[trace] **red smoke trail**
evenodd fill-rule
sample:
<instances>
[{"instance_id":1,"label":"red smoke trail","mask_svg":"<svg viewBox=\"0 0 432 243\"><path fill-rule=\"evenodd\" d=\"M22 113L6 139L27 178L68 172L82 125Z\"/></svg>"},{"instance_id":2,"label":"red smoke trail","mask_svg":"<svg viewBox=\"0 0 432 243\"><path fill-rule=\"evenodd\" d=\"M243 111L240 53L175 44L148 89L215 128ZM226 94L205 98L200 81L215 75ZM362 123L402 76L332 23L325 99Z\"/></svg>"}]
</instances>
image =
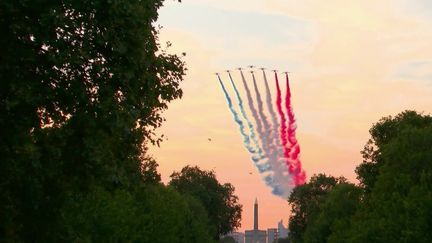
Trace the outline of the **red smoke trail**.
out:
<instances>
[{"instance_id":1,"label":"red smoke trail","mask_svg":"<svg viewBox=\"0 0 432 243\"><path fill-rule=\"evenodd\" d=\"M287 149L285 149L288 142L287 137L285 136L287 128L286 125L286 120L285 115L283 111L282 106L281 92L278 80L277 74L275 71L275 81L277 90L277 94L276 101L278 113L280 117L281 121L280 126L280 138L285 151ZM284 153L284 154L287 159L288 155L288 152Z\"/></svg>"},{"instance_id":2,"label":"red smoke trail","mask_svg":"<svg viewBox=\"0 0 432 243\"><path fill-rule=\"evenodd\" d=\"M294 181L295 185L300 185L305 183L306 176L304 171L302 169L300 158L299 159L300 148L296 138L296 132L295 134L296 127L296 123L294 114L291 103L291 93L289 84L289 80L288 73L286 73L286 85L287 89L286 92L285 103L287 111L288 119L288 129L287 133L288 139L290 143L290 149L285 150L290 152L288 152L288 157L290 161L288 164L289 166L289 171L294 177Z\"/></svg>"},{"instance_id":3,"label":"red smoke trail","mask_svg":"<svg viewBox=\"0 0 432 243\"><path fill-rule=\"evenodd\" d=\"M287 132L287 122L282 107L282 102L280 86L279 85L277 73L275 71L275 80L277 91L276 103L278 112L279 115L281 120L280 127L280 137L284 151L284 156L286 160L286 164L287 164L290 175L292 175L295 171L290 158L290 149L288 143L288 137L286 136Z\"/></svg>"}]
</instances>

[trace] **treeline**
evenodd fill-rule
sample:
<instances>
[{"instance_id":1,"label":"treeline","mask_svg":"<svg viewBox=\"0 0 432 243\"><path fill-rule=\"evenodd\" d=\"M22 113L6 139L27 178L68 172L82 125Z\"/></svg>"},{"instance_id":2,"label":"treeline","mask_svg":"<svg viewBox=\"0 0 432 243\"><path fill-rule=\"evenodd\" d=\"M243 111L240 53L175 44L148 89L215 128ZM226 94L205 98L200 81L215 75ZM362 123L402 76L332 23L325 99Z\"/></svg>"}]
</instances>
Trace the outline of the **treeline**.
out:
<instances>
[{"instance_id":1,"label":"treeline","mask_svg":"<svg viewBox=\"0 0 432 243\"><path fill-rule=\"evenodd\" d=\"M337 178L322 174L314 175L308 183L295 188L288 201L292 208L289 226L289 242L396 242L432 242L432 117L412 111L405 111L394 117L384 117L370 129L371 137L362 151L363 161L356 169L357 178L361 184L357 185L348 182L344 177Z\"/></svg>"},{"instance_id":2,"label":"treeline","mask_svg":"<svg viewBox=\"0 0 432 243\"><path fill-rule=\"evenodd\" d=\"M167 187L160 182L160 177L156 171L144 171L143 176L155 176L152 181L144 180L136 186L127 188L121 187L114 189L96 185L87 191L68 191L65 201L58 205L52 205L60 211L60 217L48 223L58 225L54 228L46 228L39 225L41 221L46 222L46 219L29 218L28 226L33 229L32 234L21 232L15 232L19 234L6 236L6 240L39 241L44 242L48 241L101 242L216 242L221 234L225 234L233 230L240 225L241 207L238 203L238 199L233 193L234 189L229 183L222 185L217 181L213 172L201 170L197 167L186 166L181 172L174 172ZM28 230L27 226L23 230Z\"/></svg>"},{"instance_id":3,"label":"treeline","mask_svg":"<svg viewBox=\"0 0 432 243\"><path fill-rule=\"evenodd\" d=\"M169 185L165 186L160 181L156 162L145 155L148 143L158 144L161 139L153 134L164 120L161 114L169 102L183 95L179 85L185 73L185 65L179 56L170 54L158 41L158 29L155 23L163 0L119 0L113 1L97 0L91 1L5 0L0 2L0 132L0 242L210 242L240 225L241 209L231 184L220 184L212 171L205 171L189 166L173 174Z\"/></svg>"}]
</instances>

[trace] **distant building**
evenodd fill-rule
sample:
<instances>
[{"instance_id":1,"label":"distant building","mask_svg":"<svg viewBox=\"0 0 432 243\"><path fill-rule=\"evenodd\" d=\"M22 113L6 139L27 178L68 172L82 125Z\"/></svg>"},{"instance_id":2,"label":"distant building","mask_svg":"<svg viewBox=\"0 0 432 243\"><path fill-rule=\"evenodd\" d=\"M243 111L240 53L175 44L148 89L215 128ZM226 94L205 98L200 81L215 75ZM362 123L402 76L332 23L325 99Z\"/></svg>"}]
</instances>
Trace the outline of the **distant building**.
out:
<instances>
[{"instance_id":1,"label":"distant building","mask_svg":"<svg viewBox=\"0 0 432 243\"><path fill-rule=\"evenodd\" d=\"M272 243L277 242L278 238L278 229L274 228L271 228L267 229L267 243Z\"/></svg>"},{"instance_id":2,"label":"distant building","mask_svg":"<svg viewBox=\"0 0 432 243\"><path fill-rule=\"evenodd\" d=\"M232 232L228 234L225 236L229 236L233 238L234 238L234 240L238 243L245 243L245 234L240 232Z\"/></svg>"},{"instance_id":3,"label":"distant building","mask_svg":"<svg viewBox=\"0 0 432 243\"><path fill-rule=\"evenodd\" d=\"M278 233L279 233L278 237L280 238L284 238L288 237L288 229L284 227L283 222L283 221L282 219L279 223L278 221Z\"/></svg>"},{"instance_id":4,"label":"distant building","mask_svg":"<svg viewBox=\"0 0 432 243\"><path fill-rule=\"evenodd\" d=\"M267 237L266 238L267 235L265 230L259 230L258 223L258 203L256 198L254 206L254 229L245 231L245 243L266 243Z\"/></svg>"}]
</instances>

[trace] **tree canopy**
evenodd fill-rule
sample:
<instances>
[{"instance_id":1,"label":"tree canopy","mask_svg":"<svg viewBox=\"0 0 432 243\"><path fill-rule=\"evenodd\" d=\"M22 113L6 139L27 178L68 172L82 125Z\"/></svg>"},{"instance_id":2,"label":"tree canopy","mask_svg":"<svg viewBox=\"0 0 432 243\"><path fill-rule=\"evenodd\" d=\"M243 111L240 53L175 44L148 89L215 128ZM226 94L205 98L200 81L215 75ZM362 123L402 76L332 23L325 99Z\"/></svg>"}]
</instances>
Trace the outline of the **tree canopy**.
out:
<instances>
[{"instance_id":1,"label":"tree canopy","mask_svg":"<svg viewBox=\"0 0 432 243\"><path fill-rule=\"evenodd\" d=\"M320 211L320 206L326 199L329 192L338 184L346 181L344 177L337 178L323 174L319 174L311 177L309 182L299 186L295 187L293 191L289 197L288 201L291 206L291 214L288 227L289 229L289 233L288 237L291 242L304 242L304 235L309 225L314 221L315 221Z\"/></svg>"},{"instance_id":2,"label":"tree canopy","mask_svg":"<svg viewBox=\"0 0 432 243\"><path fill-rule=\"evenodd\" d=\"M36 0L6 0L0 2L0 26L2 31L0 41L0 242L212 242L212 233L207 225L207 212L199 200L161 185L156 161L145 154L147 143L157 144L162 140L153 132L164 120L160 113L167 108L168 103L182 96L180 84L185 73L185 65L179 56L168 53L166 47L159 44L156 22L163 0L113 0L76 0L58 1Z\"/></svg>"},{"instance_id":3,"label":"tree canopy","mask_svg":"<svg viewBox=\"0 0 432 243\"><path fill-rule=\"evenodd\" d=\"M190 195L200 201L205 208L208 215L210 227L214 229L213 233L214 239L218 240L220 235L225 235L240 226L242 207L238 202L238 198L234 193L234 188L230 183L220 184L217 180L213 171L208 171L202 170L198 167L194 166L186 166L179 172L174 172L171 176L171 180L168 184L181 193Z\"/></svg>"},{"instance_id":4,"label":"tree canopy","mask_svg":"<svg viewBox=\"0 0 432 243\"><path fill-rule=\"evenodd\" d=\"M219 240L220 243L237 243L235 239L233 237L229 236L226 236Z\"/></svg>"},{"instance_id":5,"label":"tree canopy","mask_svg":"<svg viewBox=\"0 0 432 243\"><path fill-rule=\"evenodd\" d=\"M391 139L380 147L380 156L381 162L375 182L365 204L356 215L357 219L351 229L352 233L351 242L364 242L365 240L373 242L393 242L397 241L408 242L430 242L432 235L430 230L432 211L432 135L432 121L428 125L420 126L416 123L401 130Z\"/></svg>"},{"instance_id":6,"label":"tree canopy","mask_svg":"<svg viewBox=\"0 0 432 243\"><path fill-rule=\"evenodd\" d=\"M361 152L363 156L363 162L356 168L357 178L368 193L369 192L377 179L379 172L379 168L384 164L381 151L383 147L395 138L400 135L401 132L406 129L415 127L420 128L431 126L432 121L432 117L427 115L422 115L414 111L407 110L394 117L389 116L381 118L369 131L371 137L366 144L364 148Z\"/></svg>"},{"instance_id":7,"label":"tree canopy","mask_svg":"<svg viewBox=\"0 0 432 243\"><path fill-rule=\"evenodd\" d=\"M405 111L394 117L384 117L370 129L371 138L362 152L364 160L356 169L360 183L359 187L341 180L336 183L336 179L319 176L312 177L310 182L295 188L289 199L292 209L289 238L293 242L409 242L430 242L432 238L431 230L432 220L432 117L412 111Z\"/></svg>"},{"instance_id":8,"label":"tree canopy","mask_svg":"<svg viewBox=\"0 0 432 243\"><path fill-rule=\"evenodd\" d=\"M359 207L362 193L361 189L353 184L344 182L336 185L328 194L323 202L319 206L319 211L313 221L308 225L304 235L305 242L340 242L344 239L346 239L346 229L349 229L351 218Z\"/></svg>"}]
</instances>

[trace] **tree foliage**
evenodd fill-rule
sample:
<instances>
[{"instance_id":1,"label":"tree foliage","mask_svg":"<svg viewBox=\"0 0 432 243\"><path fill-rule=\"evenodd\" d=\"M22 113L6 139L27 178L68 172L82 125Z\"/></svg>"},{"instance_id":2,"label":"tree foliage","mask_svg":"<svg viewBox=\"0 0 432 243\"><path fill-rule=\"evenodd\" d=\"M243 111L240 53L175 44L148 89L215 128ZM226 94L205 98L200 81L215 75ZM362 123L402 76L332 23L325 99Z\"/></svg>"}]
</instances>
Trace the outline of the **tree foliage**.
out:
<instances>
[{"instance_id":1,"label":"tree foliage","mask_svg":"<svg viewBox=\"0 0 432 243\"><path fill-rule=\"evenodd\" d=\"M92 188L91 193L72 194L62 208L62 225L67 233L61 241L88 242L200 242L213 242L205 223L207 219L206 212L200 203L194 199L180 194L173 190L159 185L148 187L135 193L120 189L109 191L102 187Z\"/></svg>"},{"instance_id":2,"label":"tree foliage","mask_svg":"<svg viewBox=\"0 0 432 243\"><path fill-rule=\"evenodd\" d=\"M304 235L309 224L315 220L319 214L320 210L320 206L325 200L329 192L338 184L346 181L344 177L337 178L323 174L313 175L308 183L295 187L288 200L288 201L291 206L291 214L288 227L289 229L289 239L293 242L304 242Z\"/></svg>"},{"instance_id":3,"label":"tree foliage","mask_svg":"<svg viewBox=\"0 0 432 243\"><path fill-rule=\"evenodd\" d=\"M220 243L237 243L235 239L233 237L229 236L226 236L219 240Z\"/></svg>"},{"instance_id":4,"label":"tree foliage","mask_svg":"<svg viewBox=\"0 0 432 243\"><path fill-rule=\"evenodd\" d=\"M156 161L156 160L150 157L144 157L142 161L141 168L140 167L142 182L145 184L157 184L161 183L161 176L159 172L157 171L157 167L159 166Z\"/></svg>"},{"instance_id":5,"label":"tree foliage","mask_svg":"<svg viewBox=\"0 0 432 243\"><path fill-rule=\"evenodd\" d=\"M288 239L290 238L281 238L279 239L278 239L277 243L290 243L292 242Z\"/></svg>"},{"instance_id":6,"label":"tree foliage","mask_svg":"<svg viewBox=\"0 0 432 243\"><path fill-rule=\"evenodd\" d=\"M58 1L36 0L6 0L0 2L0 25L2 32L0 41L0 241L20 242L117 241L166 242L175 241L179 242L209 241L209 229L199 224L207 220L206 212L197 200L159 185L160 176L156 171L157 164L151 158L142 164L146 142L158 144L161 138L154 136L154 130L164 121L160 113L167 108L167 103L182 96L179 86L185 71L184 62L176 55L168 54L158 41L158 29L155 24L162 1L107 0L76 0Z\"/></svg>"},{"instance_id":7,"label":"tree foliage","mask_svg":"<svg viewBox=\"0 0 432 243\"><path fill-rule=\"evenodd\" d=\"M213 171L208 171L202 170L198 167L186 166L179 172L174 172L171 176L170 186L174 188L179 192L183 194L187 194L195 198L202 203L208 215L210 227L213 228L213 233L214 239L218 240L220 235L224 235L234 230L240 226L242 207L238 202L238 198L234 193L234 188L230 183L220 184L217 180Z\"/></svg>"},{"instance_id":8,"label":"tree foliage","mask_svg":"<svg viewBox=\"0 0 432 243\"><path fill-rule=\"evenodd\" d=\"M381 147L381 158L383 163L379 169L379 173L367 201L360 212L356 215L357 219L351 229L351 242L393 242L397 241L408 242L430 242L432 238L431 230L432 204L432 123L427 127L408 127L402 130L390 141Z\"/></svg>"},{"instance_id":9,"label":"tree foliage","mask_svg":"<svg viewBox=\"0 0 432 243\"><path fill-rule=\"evenodd\" d=\"M370 129L371 137L362 152L364 160L356 170L360 183L360 187L343 181L335 184L335 180L324 180L319 183L316 177L312 178L310 183L295 188L289 200L293 209L290 225L290 241L295 242L420 242L431 242L432 208L432 117L428 115L423 115L413 111L404 111L396 116L383 118ZM322 183L329 186L325 186L328 190L314 190L312 185L317 184L319 189Z\"/></svg>"},{"instance_id":10,"label":"tree foliage","mask_svg":"<svg viewBox=\"0 0 432 243\"><path fill-rule=\"evenodd\" d=\"M371 137L366 144L362 152L363 158L363 162L356 168L357 178L368 193L374 185L379 173L379 169L383 164L383 160L381 151L383 146L387 144L400 134L404 130L411 127L421 128L430 126L432 122L432 116L424 116L414 111L407 110L394 117L389 116L381 119L378 123L374 124L370 130L369 130Z\"/></svg>"},{"instance_id":11,"label":"tree foliage","mask_svg":"<svg viewBox=\"0 0 432 243\"><path fill-rule=\"evenodd\" d=\"M349 183L339 183L327 194L325 201L319 205L319 212L314 221L310 222L306 229L304 238L306 242L341 242L348 237L344 234L349 227L351 218L357 210L359 206L362 193L361 189L353 184Z\"/></svg>"}]
</instances>

